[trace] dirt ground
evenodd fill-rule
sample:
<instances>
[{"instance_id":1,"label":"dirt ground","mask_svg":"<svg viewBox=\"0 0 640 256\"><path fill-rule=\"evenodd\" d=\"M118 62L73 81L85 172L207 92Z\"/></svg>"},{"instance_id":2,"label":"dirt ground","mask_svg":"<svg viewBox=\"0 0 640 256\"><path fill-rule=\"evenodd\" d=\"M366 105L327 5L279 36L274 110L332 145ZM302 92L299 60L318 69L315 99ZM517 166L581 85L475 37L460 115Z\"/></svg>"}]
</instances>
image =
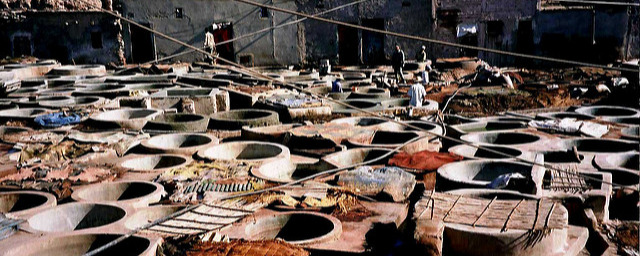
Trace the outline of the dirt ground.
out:
<instances>
[{"instance_id":1,"label":"dirt ground","mask_svg":"<svg viewBox=\"0 0 640 256\"><path fill-rule=\"evenodd\" d=\"M159 251L158 255L175 256L252 256L307 256L310 254L303 249L279 240L263 241L245 241L237 240L229 242L206 242L199 240L197 236L191 236L189 237L175 239L171 238L167 240Z\"/></svg>"},{"instance_id":2,"label":"dirt ground","mask_svg":"<svg viewBox=\"0 0 640 256\"><path fill-rule=\"evenodd\" d=\"M496 87L488 87L486 88L470 88L466 90L461 90L455 98L453 98L449 104L448 108L455 113L466 116L482 116L495 115L501 112L515 110L543 108L564 107L579 105L594 101L593 99L577 99L570 96L568 89L564 88L550 91L544 90L527 91L521 90L513 90Z\"/></svg>"}]
</instances>

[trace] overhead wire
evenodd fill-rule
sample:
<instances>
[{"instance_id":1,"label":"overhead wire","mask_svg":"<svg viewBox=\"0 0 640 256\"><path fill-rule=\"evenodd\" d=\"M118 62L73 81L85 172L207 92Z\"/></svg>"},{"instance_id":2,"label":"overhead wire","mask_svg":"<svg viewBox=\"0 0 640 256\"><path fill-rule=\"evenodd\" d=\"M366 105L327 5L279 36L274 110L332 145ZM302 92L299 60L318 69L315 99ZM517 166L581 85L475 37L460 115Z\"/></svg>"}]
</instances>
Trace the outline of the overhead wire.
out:
<instances>
[{"instance_id":1,"label":"overhead wire","mask_svg":"<svg viewBox=\"0 0 640 256\"><path fill-rule=\"evenodd\" d=\"M541 164L527 159L523 159L509 154L481 146L465 141L431 132L417 126L401 122L394 119L383 116L378 113L353 106L347 103L314 93L294 84L287 83L283 83L273 78L226 59L216 56L211 55L210 53L180 41L163 33L147 27L128 18L126 18L114 12L92 4L85 0L81 0L99 9L104 12L126 21L152 33L156 34L168 40L211 56L223 62L252 74L258 77L269 80L273 82L287 86L316 97L324 99L336 104L349 108L374 116L385 119L391 122L416 130L424 132L431 135L458 143L463 144L492 153L511 158L532 165L536 165L562 172L566 172L566 170L556 168L547 164ZM623 186L620 184L609 182L586 175L582 175L586 179L588 179L602 182L609 185ZM244 2L262 7L282 9L275 7L244 0L233 0L245 3ZM316 17L309 16L310 18L319 19Z\"/></svg>"},{"instance_id":2,"label":"overhead wire","mask_svg":"<svg viewBox=\"0 0 640 256\"><path fill-rule=\"evenodd\" d=\"M488 152L497 154L502 156L511 157L519 161L532 165L537 165L548 168L551 168L561 172L565 170L555 168L546 164L537 163L530 160L524 159L502 152L476 145L466 141L445 136L428 131L416 126L385 117L377 113L356 107L349 104L316 94L293 84L282 83L284 85L306 93L332 102L370 115L385 119L389 121L409 128L428 133L428 134L458 143L469 145L475 148L484 150ZM168 39L177 43L209 55L209 53L175 39L160 32L146 27L132 20L125 18L116 13L100 8L106 12L121 18L126 21ZM217 59L234 67L239 68L255 75L255 76L270 80L277 83L281 82L270 77L236 63L217 56ZM605 183L607 182L599 179L584 175L586 179L591 179ZM243 0L235 0L235 1L252 3L259 6L264 6L261 4ZM620 185L615 183L608 183L611 185Z\"/></svg>"},{"instance_id":3,"label":"overhead wire","mask_svg":"<svg viewBox=\"0 0 640 256\"><path fill-rule=\"evenodd\" d=\"M327 97L319 95L293 84L281 83L284 85L309 94L358 111L364 113L369 114L412 129L423 132L429 135L463 144L495 154L508 157L521 162L534 166L538 166L562 172L569 172L569 171L557 168L544 163L540 163L525 159L468 142L428 131L420 127L385 117L377 113L362 109L343 102L337 101ZM90 5L95 7L106 13L130 23L150 32L158 35L168 40L208 55L232 66L253 74L258 77L264 78L277 83L281 82L236 63L217 56L213 56L209 53L198 48L185 43L153 29L144 26L130 19L124 17L114 12L89 3ZM276 189L293 185L328 174L353 167L344 167L330 170L310 176L285 184L260 190L237 194L217 199L222 200L231 199L264 192L272 191ZM138 228L112 241L85 254L88 256L95 255L105 250L142 230ZM621 185L615 183L606 181L586 175L577 173L584 178L600 182L604 184L615 185ZM175 218L179 214L171 214L170 217L160 218L155 221L150 223L156 225L171 218ZM188 207L176 213L183 213L194 208L198 205ZM405 142L407 144L424 136L424 135ZM247 2L254 4L261 5L250 1L238 0L234 1ZM366 164L369 161L365 161L356 165ZM386 154L390 154L395 151L391 151ZM143 226L148 228L149 225Z\"/></svg>"},{"instance_id":4,"label":"overhead wire","mask_svg":"<svg viewBox=\"0 0 640 256\"><path fill-rule=\"evenodd\" d=\"M421 131L440 138L462 144L465 144L475 148L484 150L488 152L511 158L533 166L540 166L562 172L567 171L556 168L547 164L543 164L511 155L503 152L498 151L458 139L453 138L428 131L416 126L385 117L377 113L356 107L349 104L316 94L296 85L284 83L282 84L314 96L320 98L330 101L336 104L340 105L374 116L385 119L391 122L416 130ZM223 62L259 77L278 83L280 82L271 77L265 75L236 63L217 56L212 56ZM209 55L209 53L170 37L158 31L146 27L134 21L123 17L124 20L130 23L138 26L142 28L185 46ZM607 184L621 186L620 184L609 182L586 175L582 175L586 179L598 181ZM121 17L119 14L106 10L104 11L117 17ZM234 1L246 2L250 2L252 1L238 0ZM253 3L260 6L263 4Z\"/></svg>"}]
</instances>

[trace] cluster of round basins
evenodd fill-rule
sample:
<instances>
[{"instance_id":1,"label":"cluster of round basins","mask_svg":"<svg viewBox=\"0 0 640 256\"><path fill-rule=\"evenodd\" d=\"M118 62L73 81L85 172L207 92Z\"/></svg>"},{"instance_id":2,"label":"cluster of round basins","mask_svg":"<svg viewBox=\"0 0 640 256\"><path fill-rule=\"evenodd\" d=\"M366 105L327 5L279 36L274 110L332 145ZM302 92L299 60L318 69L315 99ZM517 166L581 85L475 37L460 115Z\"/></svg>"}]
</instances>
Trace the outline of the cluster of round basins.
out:
<instances>
[{"instance_id":1,"label":"cluster of round basins","mask_svg":"<svg viewBox=\"0 0 640 256\"><path fill-rule=\"evenodd\" d=\"M131 225L124 225L128 222L133 223L131 217L136 215L138 209L144 210L151 203L159 202L165 189L159 184L145 181L120 181L116 182L101 183L75 188L71 197L77 202L66 203L56 206L56 198L49 193L20 191L16 192L0 192L0 211L5 214L27 220L19 226L23 232L15 234L2 242L8 242L0 255L80 255L93 250L117 238L131 230ZM132 236L98 255L155 255L155 248L158 241L154 239L137 236ZM142 225L149 222L136 223Z\"/></svg>"}]
</instances>

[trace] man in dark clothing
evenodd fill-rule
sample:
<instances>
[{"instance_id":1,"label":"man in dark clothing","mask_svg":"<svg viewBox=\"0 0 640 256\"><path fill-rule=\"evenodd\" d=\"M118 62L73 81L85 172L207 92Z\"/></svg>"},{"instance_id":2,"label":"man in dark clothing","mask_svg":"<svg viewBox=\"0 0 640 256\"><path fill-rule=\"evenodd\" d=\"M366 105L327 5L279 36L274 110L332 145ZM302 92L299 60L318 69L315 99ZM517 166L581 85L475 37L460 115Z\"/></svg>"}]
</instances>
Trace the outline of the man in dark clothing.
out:
<instances>
[{"instance_id":1,"label":"man in dark clothing","mask_svg":"<svg viewBox=\"0 0 640 256\"><path fill-rule=\"evenodd\" d=\"M392 58L392 68L393 66L395 76L398 83L402 80L402 83L406 83L406 82L403 76L403 69L405 62L405 55L403 51L401 50L399 45L396 45L396 50L393 55Z\"/></svg>"},{"instance_id":2,"label":"man in dark clothing","mask_svg":"<svg viewBox=\"0 0 640 256\"><path fill-rule=\"evenodd\" d=\"M426 50L426 46L422 45L420 50L416 53L416 57L415 57L417 62L426 62L427 58L425 50Z\"/></svg>"}]
</instances>

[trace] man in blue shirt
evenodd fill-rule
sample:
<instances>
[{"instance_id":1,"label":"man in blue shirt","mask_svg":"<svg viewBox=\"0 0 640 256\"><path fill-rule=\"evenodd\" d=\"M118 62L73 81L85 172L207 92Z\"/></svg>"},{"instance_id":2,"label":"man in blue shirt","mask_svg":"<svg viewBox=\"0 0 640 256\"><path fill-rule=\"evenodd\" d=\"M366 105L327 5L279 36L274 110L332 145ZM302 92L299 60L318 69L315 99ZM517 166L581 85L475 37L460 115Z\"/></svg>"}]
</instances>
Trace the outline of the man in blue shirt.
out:
<instances>
[{"instance_id":1,"label":"man in blue shirt","mask_svg":"<svg viewBox=\"0 0 640 256\"><path fill-rule=\"evenodd\" d=\"M343 91L342 86L340 81L343 80L339 78L335 80L334 80L332 84L332 92L337 93L342 93Z\"/></svg>"}]
</instances>

